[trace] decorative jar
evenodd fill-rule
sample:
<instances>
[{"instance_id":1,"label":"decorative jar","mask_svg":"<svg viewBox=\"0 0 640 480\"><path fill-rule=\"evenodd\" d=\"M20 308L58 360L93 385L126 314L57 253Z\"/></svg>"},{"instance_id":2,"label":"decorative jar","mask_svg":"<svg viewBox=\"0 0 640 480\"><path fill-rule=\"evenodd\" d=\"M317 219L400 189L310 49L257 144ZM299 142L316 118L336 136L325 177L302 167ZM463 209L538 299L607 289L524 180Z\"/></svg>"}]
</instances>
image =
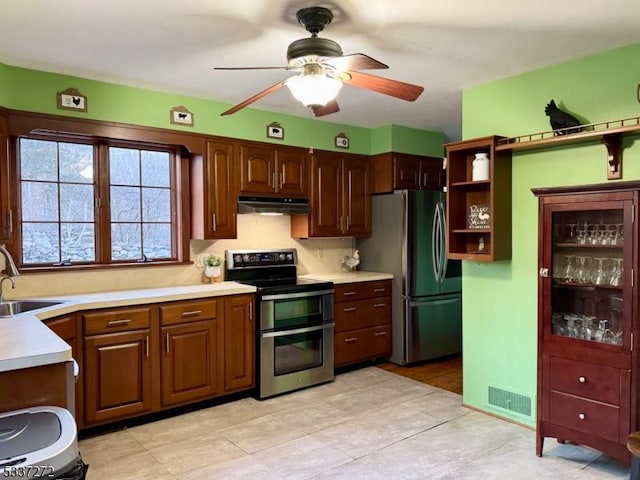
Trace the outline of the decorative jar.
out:
<instances>
[{"instance_id":1,"label":"decorative jar","mask_svg":"<svg viewBox=\"0 0 640 480\"><path fill-rule=\"evenodd\" d=\"M475 157L472 163L472 181L478 181L489 180L489 158L486 152L475 153Z\"/></svg>"}]
</instances>

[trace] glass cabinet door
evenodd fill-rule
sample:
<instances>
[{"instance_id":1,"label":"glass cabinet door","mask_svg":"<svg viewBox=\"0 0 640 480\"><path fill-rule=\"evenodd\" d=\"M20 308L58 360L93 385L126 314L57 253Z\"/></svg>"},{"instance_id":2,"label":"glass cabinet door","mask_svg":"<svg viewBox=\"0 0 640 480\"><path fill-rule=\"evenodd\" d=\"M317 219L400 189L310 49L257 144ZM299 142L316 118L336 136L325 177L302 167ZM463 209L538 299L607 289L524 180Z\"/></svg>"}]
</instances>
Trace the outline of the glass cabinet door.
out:
<instances>
[{"instance_id":1,"label":"glass cabinet door","mask_svg":"<svg viewBox=\"0 0 640 480\"><path fill-rule=\"evenodd\" d=\"M577 210L578 204L570 210L557 206L551 208L549 220L551 238L549 263L551 280L548 295L550 308L547 331L554 338L560 337L615 346L630 346L629 328L631 324L629 316L629 302L631 274L625 270L630 269L632 254L631 202L604 202L600 205L591 203L592 209Z\"/></svg>"}]
</instances>

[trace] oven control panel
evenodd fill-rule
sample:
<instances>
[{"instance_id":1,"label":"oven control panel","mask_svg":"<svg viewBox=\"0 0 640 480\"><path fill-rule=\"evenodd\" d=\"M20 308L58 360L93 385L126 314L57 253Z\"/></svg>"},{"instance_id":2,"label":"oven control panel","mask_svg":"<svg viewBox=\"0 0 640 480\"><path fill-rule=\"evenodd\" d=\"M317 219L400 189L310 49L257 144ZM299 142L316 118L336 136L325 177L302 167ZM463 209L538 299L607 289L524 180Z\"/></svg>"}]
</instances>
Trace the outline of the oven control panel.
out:
<instances>
[{"instance_id":1,"label":"oven control panel","mask_svg":"<svg viewBox=\"0 0 640 480\"><path fill-rule=\"evenodd\" d=\"M247 250L235 250L227 251L227 261L228 269L255 267L280 266L291 265L295 266L297 263L297 253L296 249L284 249L280 250L269 251Z\"/></svg>"}]
</instances>

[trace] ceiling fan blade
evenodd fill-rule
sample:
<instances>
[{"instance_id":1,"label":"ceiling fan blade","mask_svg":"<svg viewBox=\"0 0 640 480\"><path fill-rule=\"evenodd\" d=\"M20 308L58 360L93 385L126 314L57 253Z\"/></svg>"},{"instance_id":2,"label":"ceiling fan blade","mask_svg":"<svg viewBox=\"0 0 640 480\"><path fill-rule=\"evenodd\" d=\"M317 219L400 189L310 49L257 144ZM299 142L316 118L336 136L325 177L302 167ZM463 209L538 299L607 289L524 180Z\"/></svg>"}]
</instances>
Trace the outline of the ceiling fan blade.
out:
<instances>
[{"instance_id":1,"label":"ceiling fan blade","mask_svg":"<svg viewBox=\"0 0 640 480\"><path fill-rule=\"evenodd\" d=\"M389 69L388 65L378 61L367 55L360 53L353 54L347 55L341 57L331 58L323 62L334 67L337 71L358 70L383 69Z\"/></svg>"},{"instance_id":2,"label":"ceiling fan blade","mask_svg":"<svg viewBox=\"0 0 640 480\"><path fill-rule=\"evenodd\" d=\"M240 110L255 102L259 100L267 95L276 91L280 88L285 85L286 79L273 85L251 97L236 105L222 113L221 112L221 116L228 115L235 113Z\"/></svg>"},{"instance_id":3,"label":"ceiling fan blade","mask_svg":"<svg viewBox=\"0 0 640 480\"><path fill-rule=\"evenodd\" d=\"M287 66L280 66L276 67L213 67L213 70L232 70L230 71L237 70L274 70L278 69L283 70L290 70L291 68Z\"/></svg>"},{"instance_id":4,"label":"ceiling fan blade","mask_svg":"<svg viewBox=\"0 0 640 480\"><path fill-rule=\"evenodd\" d=\"M409 101L415 101L420 95L424 91L424 87L390 79L352 71L345 72L349 76L343 80L346 84L374 91L404 100Z\"/></svg>"},{"instance_id":5,"label":"ceiling fan blade","mask_svg":"<svg viewBox=\"0 0 640 480\"><path fill-rule=\"evenodd\" d=\"M339 108L338 104L336 100L331 100L324 106L313 107L313 114L317 117L323 116L338 112Z\"/></svg>"}]
</instances>

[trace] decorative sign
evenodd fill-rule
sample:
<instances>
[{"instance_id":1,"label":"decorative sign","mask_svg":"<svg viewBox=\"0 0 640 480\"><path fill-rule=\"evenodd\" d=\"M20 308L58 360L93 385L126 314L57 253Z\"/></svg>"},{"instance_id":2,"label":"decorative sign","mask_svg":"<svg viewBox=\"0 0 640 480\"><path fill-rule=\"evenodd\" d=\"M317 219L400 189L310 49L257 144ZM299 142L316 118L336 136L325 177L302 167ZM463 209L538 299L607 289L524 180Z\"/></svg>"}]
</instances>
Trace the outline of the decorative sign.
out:
<instances>
[{"instance_id":1,"label":"decorative sign","mask_svg":"<svg viewBox=\"0 0 640 480\"><path fill-rule=\"evenodd\" d=\"M469 206L467 218L467 229L490 229L490 222L489 205L485 204L473 204Z\"/></svg>"},{"instance_id":2,"label":"decorative sign","mask_svg":"<svg viewBox=\"0 0 640 480\"><path fill-rule=\"evenodd\" d=\"M181 125L186 126L193 126L194 122L193 113L189 111L186 107L182 106L178 106L170 109L170 120L171 124Z\"/></svg>"},{"instance_id":3,"label":"decorative sign","mask_svg":"<svg viewBox=\"0 0 640 480\"><path fill-rule=\"evenodd\" d=\"M335 138L335 145L336 147L348 149L349 147L349 140L344 133L339 133Z\"/></svg>"},{"instance_id":4,"label":"decorative sign","mask_svg":"<svg viewBox=\"0 0 640 480\"><path fill-rule=\"evenodd\" d=\"M267 133L267 138L284 139L284 129L280 124L276 122L273 122L267 126L266 135Z\"/></svg>"},{"instance_id":5,"label":"decorative sign","mask_svg":"<svg viewBox=\"0 0 640 480\"><path fill-rule=\"evenodd\" d=\"M81 94L77 89L73 88L69 88L65 90L57 93L57 108L76 111L87 112L87 97Z\"/></svg>"}]
</instances>

